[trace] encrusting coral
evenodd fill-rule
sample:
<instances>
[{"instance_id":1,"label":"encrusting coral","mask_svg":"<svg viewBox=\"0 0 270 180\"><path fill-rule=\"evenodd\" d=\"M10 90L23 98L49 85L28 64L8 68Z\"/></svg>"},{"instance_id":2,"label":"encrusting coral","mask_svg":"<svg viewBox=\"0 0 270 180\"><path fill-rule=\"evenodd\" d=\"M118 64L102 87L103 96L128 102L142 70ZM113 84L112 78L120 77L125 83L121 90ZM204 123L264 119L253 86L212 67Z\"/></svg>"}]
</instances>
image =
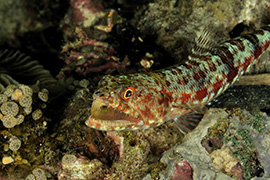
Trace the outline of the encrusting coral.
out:
<instances>
[{"instance_id":1,"label":"encrusting coral","mask_svg":"<svg viewBox=\"0 0 270 180\"><path fill-rule=\"evenodd\" d=\"M9 149L13 151L17 151L21 146L21 140L19 139L15 136L11 138L9 144Z\"/></svg>"},{"instance_id":2,"label":"encrusting coral","mask_svg":"<svg viewBox=\"0 0 270 180\"><path fill-rule=\"evenodd\" d=\"M10 128L14 127L14 126L22 123L24 119L24 116L29 114L32 113L32 116L34 120L39 120L42 116L42 112L40 109L36 109L32 112L32 107L33 102L32 97L34 93L33 92L32 88L26 85L20 84L16 85L9 85L1 95L2 102L0 107L1 115L2 115L1 120L3 124L6 128ZM43 97L41 99L39 95L37 95L39 99L43 101L48 99L48 94L47 90L42 90L47 92L38 92L38 93L43 93ZM36 92L35 95L36 96Z\"/></svg>"},{"instance_id":3,"label":"encrusting coral","mask_svg":"<svg viewBox=\"0 0 270 180\"><path fill-rule=\"evenodd\" d=\"M44 88L40 90L36 85L32 86L21 84L13 85L15 84L9 84L0 94L0 118L2 122L0 126L2 129L0 132L0 141L4 146L2 162L2 168L6 170L10 168L10 170L14 168L14 166L7 166L5 165L15 163L16 165L21 167L23 171L23 166L32 162L40 161L40 158L44 156L42 152L40 157L33 154L35 151L29 153L29 149L37 148L34 143L30 143L33 141L33 137L37 142L41 140L36 138L39 133L45 130L46 121L42 122L38 121L39 119L43 118L42 108L47 107L43 105L48 99L48 90ZM26 179L31 179L32 177L36 177L33 179L47 179L43 169L37 168L33 172L33 176L29 175ZM41 92L44 93L45 99L37 95ZM34 124L31 119L35 120ZM33 155L36 157L33 159Z\"/></svg>"}]
</instances>

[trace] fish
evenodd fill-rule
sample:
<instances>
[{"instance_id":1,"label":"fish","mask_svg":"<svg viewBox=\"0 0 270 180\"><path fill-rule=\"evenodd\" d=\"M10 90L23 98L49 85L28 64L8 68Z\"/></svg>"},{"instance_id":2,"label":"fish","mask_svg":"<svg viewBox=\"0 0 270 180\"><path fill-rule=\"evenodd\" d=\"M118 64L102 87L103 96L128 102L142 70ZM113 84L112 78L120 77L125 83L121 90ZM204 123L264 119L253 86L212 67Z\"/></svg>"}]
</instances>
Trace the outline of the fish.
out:
<instances>
[{"instance_id":1,"label":"fish","mask_svg":"<svg viewBox=\"0 0 270 180\"><path fill-rule=\"evenodd\" d=\"M215 44L211 37L211 33L205 32L197 39L195 44L189 55L184 63L175 65L167 68L154 71L115 76L107 75L99 82L98 88L93 95L93 102L91 108L91 114L84 123L91 128L106 131L115 131L145 129L158 126L169 120L174 120L176 125L182 133L187 133L194 129L200 121L203 115L207 110L206 105L221 94L233 84L250 66L256 62L269 46L270 38L270 25L258 29L252 33L228 40L224 42Z\"/></svg>"}]
</instances>

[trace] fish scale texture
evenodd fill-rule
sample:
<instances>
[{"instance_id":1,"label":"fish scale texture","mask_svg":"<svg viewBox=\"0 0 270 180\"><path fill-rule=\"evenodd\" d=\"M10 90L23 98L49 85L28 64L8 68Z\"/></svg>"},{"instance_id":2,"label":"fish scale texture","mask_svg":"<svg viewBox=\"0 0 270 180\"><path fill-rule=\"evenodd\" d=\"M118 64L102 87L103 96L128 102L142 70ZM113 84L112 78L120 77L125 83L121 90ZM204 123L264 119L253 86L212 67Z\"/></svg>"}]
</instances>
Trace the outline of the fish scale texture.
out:
<instances>
[{"instance_id":1,"label":"fish scale texture","mask_svg":"<svg viewBox=\"0 0 270 180\"><path fill-rule=\"evenodd\" d=\"M141 129L157 126L168 120L173 119L178 122L180 130L193 128L188 126L187 122L195 122L194 120L184 119L186 114L199 112L204 106L227 89L231 85L252 65L269 46L270 34L270 26L266 26L250 34L230 40L213 47L211 40L207 33L202 35L198 40L187 60L184 64L178 65L152 72L140 73L119 76L115 77L108 75L99 83L99 88L94 94L94 102L99 101L103 105L97 108L97 103L93 103L92 108L96 111L91 111L92 115L87 119L86 124L91 127L102 130L118 130ZM130 97L126 97L127 90ZM111 108L105 110L100 107Z\"/></svg>"}]
</instances>

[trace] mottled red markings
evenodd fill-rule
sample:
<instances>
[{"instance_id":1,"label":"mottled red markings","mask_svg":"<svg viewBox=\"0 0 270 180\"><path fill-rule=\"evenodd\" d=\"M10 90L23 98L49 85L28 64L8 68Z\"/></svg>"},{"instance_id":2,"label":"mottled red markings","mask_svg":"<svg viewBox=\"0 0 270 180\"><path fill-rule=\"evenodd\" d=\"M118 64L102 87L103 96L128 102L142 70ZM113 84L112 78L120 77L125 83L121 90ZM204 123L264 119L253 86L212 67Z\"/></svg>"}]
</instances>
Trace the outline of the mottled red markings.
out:
<instances>
[{"instance_id":1,"label":"mottled red markings","mask_svg":"<svg viewBox=\"0 0 270 180\"><path fill-rule=\"evenodd\" d=\"M216 61L218 66L221 66L222 65L221 61L218 60Z\"/></svg>"},{"instance_id":2,"label":"mottled red markings","mask_svg":"<svg viewBox=\"0 0 270 180\"><path fill-rule=\"evenodd\" d=\"M232 40L228 42L231 44L237 46L237 47L240 51L244 51L245 49L245 47L243 41L239 39L235 40Z\"/></svg>"},{"instance_id":3,"label":"mottled red markings","mask_svg":"<svg viewBox=\"0 0 270 180\"><path fill-rule=\"evenodd\" d=\"M147 106L146 105L145 110L141 111L141 114L143 114L143 116L147 117L148 120L155 119L156 119L155 114L152 114L151 111L152 106ZM149 121L145 121L145 125L149 126L150 125Z\"/></svg>"},{"instance_id":4,"label":"mottled red markings","mask_svg":"<svg viewBox=\"0 0 270 180\"><path fill-rule=\"evenodd\" d=\"M256 59L260 54L258 53L262 53L261 47L258 46L259 42L259 41L256 35L252 34L250 34L246 36L243 37L245 38L249 41L251 42L254 47L254 52L255 54L254 55Z\"/></svg>"},{"instance_id":5,"label":"mottled red markings","mask_svg":"<svg viewBox=\"0 0 270 180\"><path fill-rule=\"evenodd\" d=\"M177 76L179 74L175 71L173 70L171 71L173 75Z\"/></svg>"},{"instance_id":6,"label":"mottled red markings","mask_svg":"<svg viewBox=\"0 0 270 180\"><path fill-rule=\"evenodd\" d=\"M190 61L190 64L194 66L199 66L201 64L195 61Z\"/></svg>"},{"instance_id":7,"label":"mottled red markings","mask_svg":"<svg viewBox=\"0 0 270 180\"><path fill-rule=\"evenodd\" d=\"M182 74L182 70L178 68L174 68L174 70L176 70L179 76L180 75Z\"/></svg>"},{"instance_id":8,"label":"mottled red markings","mask_svg":"<svg viewBox=\"0 0 270 180\"><path fill-rule=\"evenodd\" d=\"M157 121L153 124L158 124L159 120L169 115L172 118L177 117L183 111L179 110L171 112L169 107L176 106L180 104L189 111L190 105L200 105L204 105L210 101L228 88L228 85L231 85L233 80L241 74L240 69L246 70L249 65L269 46L269 39L270 27L265 27L263 32L262 30L258 31L253 35L242 36L241 38L229 41L213 49L207 44L201 48L199 42L195 47L195 52L188 57L188 62L158 71L126 76L120 76L120 78L116 78L109 76L103 79L104 83L100 83L102 89L95 96L106 94L101 98L107 102L109 100L113 107L120 105L118 109L123 112L129 111L130 115L134 116L136 110L138 117L145 121L147 127L152 126L149 121ZM128 77L132 80L136 81L136 86L142 94L135 99L131 99L135 109L135 111L129 107L127 103L120 101L123 99L110 99L110 91L118 92L113 88L120 87L124 84L129 82ZM108 127L107 122L96 123L89 121L89 124L98 129L102 125L112 129L115 127ZM116 98L121 97L122 93L116 96L112 94L112 98ZM192 58L192 56L197 56L198 58ZM206 78L212 75L214 77ZM156 90L163 89L160 92ZM261 37L262 33L265 37ZM235 64L239 65L235 68ZM175 101L175 105L171 103ZM127 129L130 127L122 127ZM172 92L167 92L169 90Z\"/></svg>"},{"instance_id":9,"label":"mottled red markings","mask_svg":"<svg viewBox=\"0 0 270 180\"><path fill-rule=\"evenodd\" d=\"M241 65L243 67L243 71L244 69L245 71L250 64L253 59L254 61L254 55L253 54L250 56L245 58L245 62Z\"/></svg>"},{"instance_id":10,"label":"mottled red markings","mask_svg":"<svg viewBox=\"0 0 270 180\"><path fill-rule=\"evenodd\" d=\"M193 74L193 72L191 72L187 74L186 77L189 81L191 78L192 78L190 74Z\"/></svg>"},{"instance_id":11,"label":"mottled red markings","mask_svg":"<svg viewBox=\"0 0 270 180\"><path fill-rule=\"evenodd\" d=\"M196 93L195 99L199 100L200 102L206 95L207 97L208 92L207 94L207 88L203 88L205 89L198 90Z\"/></svg>"},{"instance_id":12,"label":"mottled red markings","mask_svg":"<svg viewBox=\"0 0 270 180\"><path fill-rule=\"evenodd\" d=\"M149 126L150 125L149 120L145 121L144 124L145 126Z\"/></svg>"},{"instance_id":13,"label":"mottled red markings","mask_svg":"<svg viewBox=\"0 0 270 180\"><path fill-rule=\"evenodd\" d=\"M98 128L101 128L101 124L99 123L94 123L97 125L94 127Z\"/></svg>"},{"instance_id":14,"label":"mottled red markings","mask_svg":"<svg viewBox=\"0 0 270 180\"><path fill-rule=\"evenodd\" d=\"M120 104L123 104L121 103L114 107L115 109L119 109Z\"/></svg>"},{"instance_id":15,"label":"mottled red markings","mask_svg":"<svg viewBox=\"0 0 270 180\"><path fill-rule=\"evenodd\" d=\"M108 129L113 130L116 128L113 126L108 126L107 130Z\"/></svg>"},{"instance_id":16,"label":"mottled red markings","mask_svg":"<svg viewBox=\"0 0 270 180\"><path fill-rule=\"evenodd\" d=\"M227 65L229 70L234 69L234 66L232 60L233 62L233 56L229 50L228 51L227 47L222 46L221 48L220 46L220 50L217 53L217 54L221 59L224 64Z\"/></svg>"},{"instance_id":17,"label":"mottled red markings","mask_svg":"<svg viewBox=\"0 0 270 180\"><path fill-rule=\"evenodd\" d=\"M194 80L198 81L200 79L200 75L196 72L194 72L193 75Z\"/></svg>"},{"instance_id":18,"label":"mottled red markings","mask_svg":"<svg viewBox=\"0 0 270 180\"><path fill-rule=\"evenodd\" d=\"M167 94L167 98L166 99L171 103L173 100L173 96L172 98L173 93L168 91L164 92Z\"/></svg>"},{"instance_id":19,"label":"mottled red markings","mask_svg":"<svg viewBox=\"0 0 270 180\"><path fill-rule=\"evenodd\" d=\"M198 71L198 72L200 76L200 77L204 79L206 76L206 74L201 70Z\"/></svg>"},{"instance_id":20,"label":"mottled red markings","mask_svg":"<svg viewBox=\"0 0 270 180\"><path fill-rule=\"evenodd\" d=\"M223 80L219 80L212 85L213 88L212 93L213 91L216 95L218 91L222 86L223 84Z\"/></svg>"},{"instance_id":21,"label":"mottled red markings","mask_svg":"<svg viewBox=\"0 0 270 180\"><path fill-rule=\"evenodd\" d=\"M186 78L182 77L178 77L177 79L177 83L182 85L186 85L188 82Z\"/></svg>"},{"instance_id":22,"label":"mottled red markings","mask_svg":"<svg viewBox=\"0 0 270 180\"><path fill-rule=\"evenodd\" d=\"M270 41L266 41L264 45L263 46L263 50L266 50L269 46Z\"/></svg>"},{"instance_id":23,"label":"mottled red markings","mask_svg":"<svg viewBox=\"0 0 270 180\"><path fill-rule=\"evenodd\" d=\"M184 64L182 65L188 69L191 69L192 67L192 66L188 64Z\"/></svg>"},{"instance_id":24,"label":"mottled red markings","mask_svg":"<svg viewBox=\"0 0 270 180\"><path fill-rule=\"evenodd\" d=\"M148 94L147 94L144 99L143 101L148 102L150 102L152 98L152 95Z\"/></svg>"},{"instance_id":25,"label":"mottled red markings","mask_svg":"<svg viewBox=\"0 0 270 180\"><path fill-rule=\"evenodd\" d=\"M262 53L262 47L257 46L255 49L254 54L254 58L257 59Z\"/></svg>"},{"instance_id":26,"label":"mottled red markings","mask_svg":"<svg viewBox=\"0 0 270 180\"><path fill-rule=\"evenodd\" d=\"M202 55L204 56L200 56L200 60L205 61L211 60L211 57L207 55Z\"/></svg>"},{"instance_id":27,"label":"mottled red markings","mask_svg":"<svg viewBox=\"0 0 270 180\"><path fill-rule=\"evenodd\" d=\"M242 36L249 41L254 45L256 45L260 42L259 41L256 35L254 34L248 34L250 35Z\"/></svg>"},{"instance_id":28,"label":"mottled red markings","mask_svg":"<svg viewBox=\"0 0 270 180\"><path fill-rule=\"evenodd\" d=\"M190 100L191 96L190 94L186 93L181 93L181 102L184 103L188 102Z\"/></svg>"},{"instance_id":29,"label":"mottled red markings","mask_svg":"<svg viewBox=\"0 0 270 180\"><path fill-rule=\"evenodd\" d=\"M188 84L189 81L188 80L186 77L181 78L183 79L184 85Z\"/></svg>"},{"instance_id":30,"label":"mottled red markings","mask_svg":"<svg viewBox=\"0 0 270 180\"><path fill-rule=\"evenodd\" d=\"M166 77L166 73L162 72L157 73L157 76L155 76L159 78L157 79L164 79L165 81Z\"/></svg>"},{"instance_id":31,"label":"mottled red markings","mask_svg":"<svg viewBox=\"0 0 270 180\"><path fill-rule=\"evenodd\" d=\"M178 77L177 80L177 84L179 84L183 85L184 83L182 79Z\"/></svg>"},{"instance_id":32,"label":"mottled red markings","mask_svg":"<svg viewBox=\"0 0 270 180\"><path fill-rule=\"evenodd\" d=\"M237 39L238 45L237 46L240 51L245 51L245 46L243 42L244 41L238 40Z\"/></svg>"},{"instance_id":33,"label":"mottled red markings","mask_svg":"<svg viewBox=\"0 0 270 180\"><path fill-rule=\"evenodd\" d=\"M172 84L167 80L165 80L167 88L168 87Z\"/></svg>"},{"instance_id":34,"label":"mottled red markings","mask_svg":"<svg viewBox=\"0 0 270 180\"><path fill-rule=\"evenodd\" d=\"M95 125L95 128L100 128L101 126L101 124L99 123L94 122L90 120L89 121L89 125L91 126Z\"/></svg>"},{"instance_id":35,"label":"mottled red markings","mask_svg":"<svg viewBox=\"0 0 270 180\"><path fill-rule=\"evenodd\" d=\"M111 96L109 96L108 99L108 101L111 101L109 102L113 101L113 97Z\"/></svg>"},{"instance_id":36,"label":"mottled red markings","mask_svg":"<svg viewBox=\"0 0 270 180\"><path fill-rule=\"evenodd\" d=\"M158 100L158 104L160 104L164 103L167 99L163 98L159 99L161 98L156 99ZM161 91L161 93L162 93L162 92Z\"/></svg>"},{"instance_id":37,"label":"mottled red markings","mask_svg":"<svg viewBox=\"0 0 270 180\"><path fill-rule=\"evenodd\" d=\"M216 65L212 62L214 61L208 61L208 64L210 71L215 72L217 70Z\"/></svg>"},{"instance_id":38,"label":"mottled red markings","mask_svg":"<svg viewBox=\"0 0 270 180\"><path fill-rule=\"evenodd\" d=\"M237 76L239 69L237 68L233 68L235 69L231 69L227 76L227 82L230 83L231 83L236 76Z\"/></svg>"},{"instance_id":39,"label":"mottled red markings","mask_svg":"<svg viewBox=\"0 0 270 180\"><path fill-rule=\"evenodd\" d=\"M198 87L197 88L196 84L191 84L190 87L190 89L192 92L197 91Z\"/></svg>"},{"instance_id":40,"label":"mottled red markings","mask_svg":"<svg viewBox=\"0 0 270 180\"><path fill-rule=\"evenodd\" d=\"M114 108L121 110L119 109L123 109L123 103L119 103L118 106L117 106Z\"/></svg>"}]
</instances>

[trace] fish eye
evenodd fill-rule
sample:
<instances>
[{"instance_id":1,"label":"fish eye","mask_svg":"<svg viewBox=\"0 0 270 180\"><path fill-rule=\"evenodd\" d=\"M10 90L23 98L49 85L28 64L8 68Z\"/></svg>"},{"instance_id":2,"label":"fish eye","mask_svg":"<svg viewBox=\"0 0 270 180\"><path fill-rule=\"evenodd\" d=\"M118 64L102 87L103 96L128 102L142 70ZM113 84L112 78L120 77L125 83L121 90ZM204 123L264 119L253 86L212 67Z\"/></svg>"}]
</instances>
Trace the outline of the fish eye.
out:
<instances>
[{"instance_id":1,"label":"fish eye","mask_svg":"<svg viewBox=\"0 0 270 180\"><path fill-rule=\"evenodd\" d=\"M102 105L101 108L102 109L107 109L107 106L106 105Z\"/></svg>"},{"instance_id":2,"label":"fish eye","mask_svg":"<svg viewBox=\"0 0 270 180\"><path fill-rule=\"evenodd\" d=\"M129 87L124 91L123 97L125 100L129 99L133 94L133 88Z\"/></svg>"}]
</instances>

